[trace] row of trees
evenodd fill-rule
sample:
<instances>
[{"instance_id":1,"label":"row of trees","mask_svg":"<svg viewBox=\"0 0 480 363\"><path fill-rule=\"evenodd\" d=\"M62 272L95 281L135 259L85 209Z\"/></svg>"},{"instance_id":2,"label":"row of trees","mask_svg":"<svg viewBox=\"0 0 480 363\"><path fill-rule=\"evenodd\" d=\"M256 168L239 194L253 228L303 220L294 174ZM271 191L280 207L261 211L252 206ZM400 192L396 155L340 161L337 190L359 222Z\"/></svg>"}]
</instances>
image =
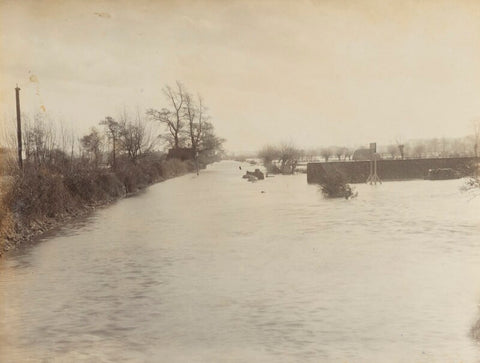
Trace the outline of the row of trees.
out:
<instances>
[{"instance_id":1,"label":"row of trees","mask_svg":"<svg viewBox=\"0 0 480 363\"><path fill-rule=\"evenodd\" d=\"M399 159L410 158L437 157L448 157L479 156L478 142L480 131L477 136L473 135L461 138L437 138L417 140L411 140L404 142L398 142L394 144L382 145L377 145L377 152L381 154L383 158ZM355 150L365 148L360 146L356 148L341 146L330 146L303 150L299 150L300 158L305 161L312 161L320 159L328 161L333 159L337 161L344 160L352 160Z\"/></svg>"},{"instance_id":2,"label":"row of trees","mask_svg":"<svg viewBox=\"0 0 480 363\"><path fill-rule=\"evenodd\" d=\"M180 102L172 107L172 103L167 102L167 106L156 113L152 109L145 113L132 114L125 111L116 118L107 116L80 138L64 127L62 122L55 122L44 113L36 114L31 120L23 114L23 167L19 169L16 158L16 135L12 132L5 136L7 148L0 148L0 167L8 177L0 177L0 255L3 241L10 240L14 241L49 223L50 219L61 219L68 215L76 215L90 205L102 204L137 190L157 181L167 179L197 169L199 163L207 163L220 155L223 140L215 135L213 126L206 114L206 110L200 97L194 100L181 84L177 83ZM172 140L165 147L176 150L186 147L191 151L185 160L180 160L161 152L163 140ZM165 95L173 95L172 88L165 87ZM6 158L9 163L4 167L3 162Z\"/></svg>"},{"instance_id":3,"label":"row of trees","mask_svg":"<svg viewBox=\"0 0 480 363\"><path fill-rule=\"evenodd\" d=\"M138 116L134 119L125 112L117 121L111 117L107 117L99 123L103 130L93 126L89 133L80 138L76 137L73 131L65 129L62 123L56 123L43 113L35 114L32 121L24 114L22 135L24 155L23 162L25 168L53 167L62 168L67 164L71 166L75 163L89 164L95 168L109 164L112 168L116 168L116 159L117 153L135 164L139 157L153 151L158 142L158 137L153 136L152 129L145 120ZM14 139L11 135L9 144L12 151L16 146ZM107 157L106 151L110 140L111 144L111 157Z\"/></svg>"},{"instance_id":4,"label":"row of trees","mask_svg":"<svg viewBox=\"0 0 480 363\"><path fill-rule=\"evenodd\" d=\"M465 137L455 138L438 138L420 139L403 141L398 139L392 144L382 145L378 145L377 152L381 154L383 158L389 158L394 159L436 157L480 157L480 120L475 120L472 124L473 133ZM297 150L297 156L304 161L311 161L318 160L319 157L327 161L334 159L338 161L343 160L351 160L356 150L365 148L360 146L354 148L343 146L330 146L301 150Z\"/></svg>"},{"instance_id":5,"label":"row of trees","mask_svg":"<svg viewBox=\"0 0 480 363\"><path fill-rule=\"evenodd\" d=\"M166 86L163 90L167 103L166 107L159 109L148 109L144 115L137 111L135 115L130 114L125 110L116 118L109 116L99 122L98 127L92 127L88 133L80 138L75 137L73 131L65 129L62 122L56 123L44 113L35 114L32 121L27 115L22 115L23 123L22 135L24 155L24 163L26 167L54 166L63 167L66 163L81 162L95 168L107 166L116 169L119 157L135 164L144 156L165 149L188 149L188 159L194 160L198 170L199 162L203 165L219 159L223 152L222 145L224 140L217 136L201 97L194 98L181 83L177 82L176 89ZM7 142L12 150L16 148L16 141L12 132Z\"/></svg>"},{"instance_id":6,"label":"row of trees","mask_svg":"<svg viewBox=\"0 0 480 363\"><path fill-rule=\"evenodd\" d=\"M105 129L103 134L95 127L91 129L90 133L82 137L80 141L83 151L97 168L108 142L110 146L110 154L108 162L114 170L117 165L117 153L128 159L131 163L136 164L139 158L153 151L158 142L158 138L153 135L152 130L138 113L136 118L130 118L126 111L116 120L112 117L108 116L98 123Z\"/></svg>"}]
</instances>

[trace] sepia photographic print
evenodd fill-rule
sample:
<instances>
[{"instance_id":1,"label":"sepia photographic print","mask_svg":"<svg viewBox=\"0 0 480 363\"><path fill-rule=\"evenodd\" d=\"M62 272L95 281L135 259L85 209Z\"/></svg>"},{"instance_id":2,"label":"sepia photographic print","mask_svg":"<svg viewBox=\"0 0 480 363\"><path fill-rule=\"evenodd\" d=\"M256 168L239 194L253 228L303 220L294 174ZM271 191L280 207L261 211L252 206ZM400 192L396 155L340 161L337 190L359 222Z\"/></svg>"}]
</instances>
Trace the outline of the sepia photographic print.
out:
<instances>
[{"instance_id":1,"label":"sepia photographic print","mask_svg":"<svg viewBox=\"0 0 480 363\"><path fill-rule=\"evenodd\" d=\"M279 362L362 363L480 363L480 1L471 0L0 0L0 362L163 362L170 363Z\"/></svg>"}]
</instances>

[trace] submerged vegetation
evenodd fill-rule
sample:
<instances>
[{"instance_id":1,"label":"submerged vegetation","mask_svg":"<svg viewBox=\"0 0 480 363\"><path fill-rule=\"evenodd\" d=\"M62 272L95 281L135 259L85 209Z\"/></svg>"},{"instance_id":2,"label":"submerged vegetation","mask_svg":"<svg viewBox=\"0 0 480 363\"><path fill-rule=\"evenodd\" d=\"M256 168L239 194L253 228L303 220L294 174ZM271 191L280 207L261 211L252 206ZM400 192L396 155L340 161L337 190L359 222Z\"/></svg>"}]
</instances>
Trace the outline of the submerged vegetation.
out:
<instances>
[{"instance_id":1,"label":"submerged vegetation","mask_svg":"<svg viewBox=\"0 0 480 363\"><path fill-rule=\"evenodd\" d=\"M346 183L346 179L344 175L338 172L324 175L322 179L319 183L322 193L326 198L341 198L350 199L356 197L358 194L350 185Z\"/></svg>"},{"instance_id":2,"label":"submerged vegetation","mask_svg":"<svg viewBox=\"0 0 480 363\"><path fill-rule=\"evenodd\" d=\"M298 161L302 156L303 154L301 150L290 144L285 144L285 143L278 146L266 145L258 154L258 156L262 161L268 173L277 174L293 174L295 173Z\"/></svg>"},{"instance_id":3,"label":"submerged vegetation","mask_svg":"<svg viewBox=\"0 0 480 363\"><path fill-rule=\"evenodd\" d=\"M266 145L258 154L258 156L262 161L268 173L277 174L294 174L297 167L298 161L305 158L305 152L290 144L282 144L279 146ZM356 197L358 193L348 184L345 176L342 173L336 172L323 175L319 183L322 194L327 198L341 198L350 199Z\"/></svg>"},{"instance_id":4,"label":"submerged vegetation","mask_svg":"<svg viewBox=\"0 0 480 363\"><path fill-rule=\"evenodd\" d=\"M480 196L480 177L478 173L478 172L473 176L467 178L464 184L461 188L462 191L472 193L474 197ZM479 165L478 164L477 167L477 171L479 167Z\"/></svg>"}]
</instances>

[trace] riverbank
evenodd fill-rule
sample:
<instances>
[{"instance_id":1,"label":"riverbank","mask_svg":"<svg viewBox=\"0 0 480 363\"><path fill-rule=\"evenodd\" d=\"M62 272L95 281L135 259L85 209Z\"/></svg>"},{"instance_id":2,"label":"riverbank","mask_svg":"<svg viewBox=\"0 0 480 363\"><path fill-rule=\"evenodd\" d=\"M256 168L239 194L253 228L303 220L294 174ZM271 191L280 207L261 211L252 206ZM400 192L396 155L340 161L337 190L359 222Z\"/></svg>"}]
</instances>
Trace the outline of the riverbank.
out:
<instances>
[{"instance_id":1,"label":"riverbank","mask_svg":"<svg viewBox=\"0 0 480 363\"><path fill-rule=\"evenodd\" d=\"M0 257L6 252L72 220L82 217L101 207L105 207L118 200L136 193L150 185L194 171L194 164L190 161L182 161L175 159L167 160L154 156L150 156L140 160L135 164L128 162L119 162L115 170L98 168L93 168L89 165L78 164L67 168L37 167L25 167L23 172L14 174L3 184L0 196Z\"/></svg>"}]
</instances>

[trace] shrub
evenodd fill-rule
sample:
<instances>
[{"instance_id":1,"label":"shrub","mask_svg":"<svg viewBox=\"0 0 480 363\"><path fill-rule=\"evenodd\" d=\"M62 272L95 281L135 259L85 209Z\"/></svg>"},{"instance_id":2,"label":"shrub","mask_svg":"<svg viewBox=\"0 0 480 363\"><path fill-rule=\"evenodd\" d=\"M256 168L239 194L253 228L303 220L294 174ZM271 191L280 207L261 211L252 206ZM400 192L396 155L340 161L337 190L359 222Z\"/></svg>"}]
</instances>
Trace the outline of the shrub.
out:
<instances>
[{"instance_id":1,"label":"shrub","mask_svg":"<svg viewBox=\"0 0 480 363\"><path fill-rule=\"evenodd\" d=\"M51 218L63 213L67 212L72 205L70 196L63 183L62 176L58 174L49 173L46 169L26 169L24 173L19 173L13 176L13 181L5 193L3 201L5 206L15 215L15 218L27 223L36 218L46 217Z\"/></svg>"},{"instance_id":2,"label":"shrub","mask_svg":"<svg viewBox=\"0 0 480 363\"><path fill-rule=\"evenodd\" d=\"M2 253L3 243L5 238L13 235L14 231L14 220L11 211L6 203L2 194L0 194L0 256ZM4 183L1 187L5 187Z\"/></svg>"},{"instance_id":3,"label":"shrub","mask_svg":"<svg viewBox=\"0 0 480 363\"><path fill-rule=\"evenodd\" d=\"M167 159L163 164L162 170L165 176L169 178L176 176L195 170L195 166L193 161L188 160L186 161L182 161L178 159Z\"/></svg>"},{"instance_id":4,"label":"shrub","mask_svg":"<svg viewBox=\"0 0 480 363\"><path fill-rule=\"evenodd\" d=\"M92 167L91 163L77 159L67 165L50 165L40 166L32 164L25 165L23 171L16 170L6 183L6 177L2 185L0 196L0 252L4 240L8 237L13 237L15 233L35 229L50 218L61 219L63 215L72 215L83 207L112 200L142 188L159 180L173 177L195 170L194 161L166 160L160 155L152 155L137 159L136 164L125 158L119 157L114 171L99 167Z\"/></svg>"},{"instance_id":5,"label":"shrub","mask_svg":"<svg viewBox=\"0 0 480 363\"><path fill-rule=\"evenodd\" d=\"M124 186L119 179L115 174L107 171L101 171L96 175L95 179L95 183L99 189L103 191L103 198L108 200L115 199L124 195L125 194L125 190Z\"/></svg>"},{"instance_id":6,"label":"shrub","mask_svg":"<svg viewBox=\"0 0 480 363\"><path fill-rule=\"evenodd\" d=\"M78 171L69 173L65 176L64 181L65 186L71 195L80 202L91 202L94 198L94 187L92 181L87 173Z\"/></svg>"},{"instance_id":7,"label":"shrub","mask_svg":"<svg viewBox=\"0 0 480 363\"><path fill-rule=\"evenodd\" d=\"M323 194L327 198L343 198L348 199L356 197L359 194L353 190L350 185L346 183L346 179L344 175L338 172L333 173L324 175L319 183Z\"/></svg>"}]
</instances>

